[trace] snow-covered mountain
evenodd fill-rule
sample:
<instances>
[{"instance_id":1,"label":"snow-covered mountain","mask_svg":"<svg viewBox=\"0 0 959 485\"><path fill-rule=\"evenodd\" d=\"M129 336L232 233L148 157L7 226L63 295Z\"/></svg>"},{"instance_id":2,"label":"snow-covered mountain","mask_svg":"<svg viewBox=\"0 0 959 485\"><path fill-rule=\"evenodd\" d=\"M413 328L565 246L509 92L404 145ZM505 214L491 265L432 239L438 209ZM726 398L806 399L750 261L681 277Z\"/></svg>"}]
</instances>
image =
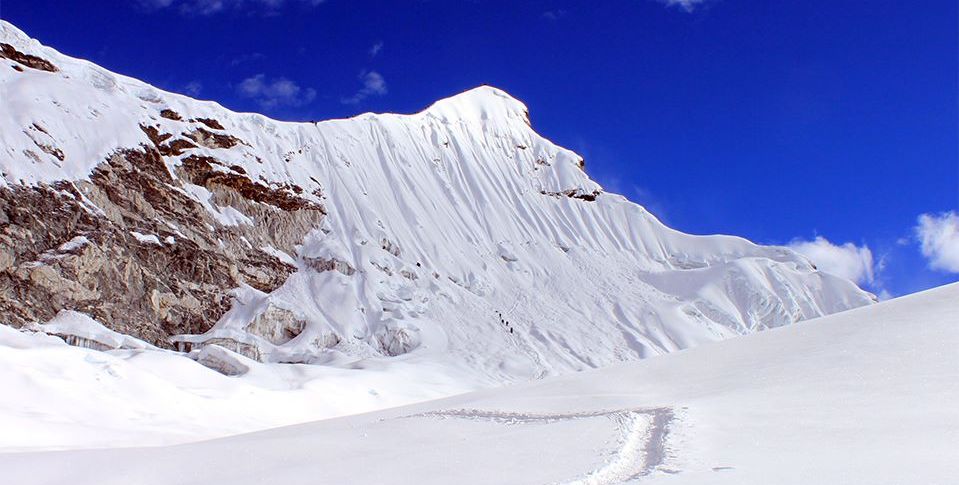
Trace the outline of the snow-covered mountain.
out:
<instances>
[{"instance_id":1,"label":"snow-covered mountain","mask_svg":"<svg viewBox=\"0 0 959 485\"><path fill-rule=\"evenodd\" d=\"M90 348L176 348L227 374L243 374L258 362L322 364L364 368L388 362L461 368L472 385L503 383L639 359L873 303L873 297L851 282L822 272L788 248L759 246L735 236L692 236L667 228L641 206L605 191L586 175L583 158L535 133L526 106L499 89L482 87L439 101L416 115L365 114L349 119L307 123L282 122L163 91L47 48L6 22L0 23L0 152L0 320L10 325L46 331Z\"/></svg>"},{"instance_id":2,"label":"snow-covered mountain","mask_svg":"<svg viewBox=\"0 0 959 485\"><path fill-rule=\"evenodd\" d=\"M633 363L543 380L535 383L483 391L417 405L180 446L38 453L0 454L5 479L17 484L186 484L491 483L515 484L546 483L609 484L617 483L710 484L952 484L959 472L956 454L959 437L959 325L959 284L952 285L786 327Z\"/></svg>"}]
</instances>

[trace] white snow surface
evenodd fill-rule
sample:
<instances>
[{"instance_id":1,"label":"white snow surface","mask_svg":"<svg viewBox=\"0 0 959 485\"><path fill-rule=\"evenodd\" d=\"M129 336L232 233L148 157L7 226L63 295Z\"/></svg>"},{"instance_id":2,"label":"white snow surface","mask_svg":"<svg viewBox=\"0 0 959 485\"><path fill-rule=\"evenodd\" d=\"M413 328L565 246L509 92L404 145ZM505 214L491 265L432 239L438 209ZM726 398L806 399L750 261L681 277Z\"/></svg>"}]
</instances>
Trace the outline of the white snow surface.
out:
<instances>
[{"instance_id":1,"label":"white snow surface","mask_svg":"<svg viewBox=\"0 0 959 485\"><path fill-rule=\"evenodd\" d=\"M250 368L243 376L228 377L175 352L162 350L106 329L82 314L63 312L53 321L30 333L0 325L0 403L0 451L67 449L181 443L391 407L465 392L473 388L458 381L460 376L446 367L425 363L414 365L395 361L389 367L358 363L352 369L328 366L261 364L231 353L231 357ZM61 339L48 334L80 336L115 349L106 351L68 345Z\"/></svg>"},{"instance_id":2,"label":"white snow surface","mask_svg":"<svg viewBox=\"0 0 959 485\"><path fill-rule=\"evenodd\" d=\"M130 234L141 243L148 244L161 245L159 238L153 234L144 234L134 231L130 231Z\"/></svg>"},{"instance_id":3,"label":"white snow surface","mask_svg":"<svg viewBox=\"0 0 959 485\"><path fill-rule=\"evenodd\" d=\"M63 310L47 323L38 325L34 329L46 334L58 336L62 338L73 337L93 342L109 349L147 349L160 350L145 342L109 329L87 315L76 311Z\"/></svg>"},{"instance_id":4,"label":"white snow surface","mask_svg":"<svg viewBox=\"0 0 959 485\"><path fill-rule=\"evenodd\" d=\"M7 22L0 20L0 41L56 64L59 73L0 67L0 185L30 185L84 179L115 150L151 144L138 125L155 125L164 133L181 133L193 125L160 117L160 109L173 109L185 119L214 118L243 143L228 149L199 148L188 151L242 167L254 180L296 185L328 211L322 225L306 236L293 255L263 248L300 268L276 291L266 294L244 286L234 290L235 304L207 335L180 337L195 343L222 336L259 347L268 362L302 362L321 365L250 364L248 374L233 378L215 375L176 353L154 350L118 350L103 354L53 345L47 337L18 335L1 329L0 354L12 362L36 362L36 366L0 366L4 389L36 386L41 399L0 396L0 419L12 420L24 433L0 433L0 445L8 449L136 445L179 442L358 412L486 387L636 360L870 304L875 298L846 279L815 270L808 260L785 247L760 246L735 236L693 236L670 229L639 205L602 190L581 167L581 157L534 132L525 105L497 88L481 87L437 102L416 115L365 114L349 119L307 123L282 122L169 93L43 46ZM249 323L272 307L288 310L308 323L300 336L278 346L246 330ZM249 225L252 219L233 207L216 207L205 188L187 185L187 194L202 203L222 226ZM353 274L309 269L304 258L334 259L356 270ZM7 347L3 342L35 338L44 344ZM141 235L140 241L161 244L157 235ZM172 176L181 159L167 157ZM86 392L90 387L109 386L109 392ZM107 426L116 432L80 433ZM566 195L597 196L591 201ZM48 152L62 151L63 161Z\"/></svg>"},{"instance_id":5,"label":"white snow surface","mask_svg":"<svg viewBox=\"0 0 959 485\"><path fill-rule=\"evenodd\" d=\"M959 353L959 283L814 320L637 362L443 399L416 405L180 446L55 452L0 454L5 478L16 484L172 484L475 483L520 483L803 484L951 484L959 474Z\"/></svg>"}]
</instances>

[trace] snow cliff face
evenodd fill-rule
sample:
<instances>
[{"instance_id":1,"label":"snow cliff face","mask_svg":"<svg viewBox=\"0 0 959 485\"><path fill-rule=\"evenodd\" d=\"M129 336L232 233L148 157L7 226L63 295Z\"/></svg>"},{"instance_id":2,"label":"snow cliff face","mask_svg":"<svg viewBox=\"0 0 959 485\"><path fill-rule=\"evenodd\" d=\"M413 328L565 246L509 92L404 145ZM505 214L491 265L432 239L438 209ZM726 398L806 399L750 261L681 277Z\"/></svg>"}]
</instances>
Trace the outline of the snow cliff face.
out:
<instances>
[{"instance_id":1,"label":"snow cliff face","mask_svg":"<svg viewBox=\"0 0 959 485\"><path fill-rule=\"evenodd\" d=\"M632 360L869 304L873 298L849 281L817 271L807 260L786 248L759 246L731 236L692 236L669 229L640 206L605 191L585 174L582 157L539 136L531 127L527 107L498 88L481 87L441 101L414 115L373 114L316 123L287 123L166 92L46 48L6 22L0 23L0 152L0 319L16 326L48 321L64 310L84 312L110 328L160 346L196 350L214 343L263 362L342 363L360 358L447 359L491 380L520 379Z\"/></svg>"}]
</instances>

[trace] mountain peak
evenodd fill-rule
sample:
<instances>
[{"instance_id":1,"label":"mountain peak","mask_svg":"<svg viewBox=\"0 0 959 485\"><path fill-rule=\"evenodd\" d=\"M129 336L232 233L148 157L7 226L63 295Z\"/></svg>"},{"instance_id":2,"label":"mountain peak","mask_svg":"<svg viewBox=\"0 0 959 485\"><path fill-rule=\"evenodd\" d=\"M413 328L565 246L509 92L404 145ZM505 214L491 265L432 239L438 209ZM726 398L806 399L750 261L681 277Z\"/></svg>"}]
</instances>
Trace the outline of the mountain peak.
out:
<instances>
[{"instance_id":1,"label":"mountain peak","mask_svg":"<svg viewBox=\"0 0 959 485\"><path fill-rule=\"evenodd\" d=\"M528 110L526 105L501 89L487 85L477 87L438 101L422 112L447 121L460 120L478 120L483 121L493 119L521 119L528 124Z\"/></svg>"}]
</instances>

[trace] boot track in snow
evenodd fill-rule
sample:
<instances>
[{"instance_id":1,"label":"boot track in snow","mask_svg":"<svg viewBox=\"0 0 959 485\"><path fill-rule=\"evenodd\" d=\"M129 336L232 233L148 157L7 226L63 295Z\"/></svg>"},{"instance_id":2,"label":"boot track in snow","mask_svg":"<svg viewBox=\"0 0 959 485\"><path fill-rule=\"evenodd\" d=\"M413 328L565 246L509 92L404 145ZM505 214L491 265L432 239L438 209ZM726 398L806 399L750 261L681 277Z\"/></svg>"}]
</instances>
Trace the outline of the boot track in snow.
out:
<instances>
[{"instance_id":1,"label":"boot track in snow","mask_svg":"<svg viewBox=\"0 0 959 485\"><path fill-rule=\"evenodd\" d=\"M618 447L604 466L587 472L580 478L573 479L565 483L572 485L605 485L637 480L649 475L664 464L667 454L667 443L670 429L676 417L671 407L633 408L613 410L588 411L572 413L527 413L472 409L443 410L412 415L403 418L415 418L462 419L493 422L509 426L538 423L547 423L601 417L607 418L615 423L620 435Z\"/></svg>"}]
</instances>

